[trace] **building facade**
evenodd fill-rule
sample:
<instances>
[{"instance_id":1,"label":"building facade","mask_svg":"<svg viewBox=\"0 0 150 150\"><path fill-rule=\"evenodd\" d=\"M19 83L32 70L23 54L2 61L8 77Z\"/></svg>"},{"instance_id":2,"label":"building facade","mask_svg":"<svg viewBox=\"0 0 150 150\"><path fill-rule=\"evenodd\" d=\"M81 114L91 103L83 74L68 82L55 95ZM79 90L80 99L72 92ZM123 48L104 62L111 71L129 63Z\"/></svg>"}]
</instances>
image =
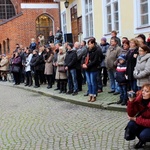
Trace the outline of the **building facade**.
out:
<instances>
[{"instance_id":1,"label":"building facade","mask_svg":"<svg viewBox=\"0 0 150 150\"><path fill-rule=\"evenodd\" d=\"M56 1L60 1L61 15L61 19L62 29L63 33L69 34L72 33L73 41L76 41L87 40L91 37L95 37L99 43L101 37L105 36L108 40L111 36L111 31L115 29L118 33L118 37L122 38L123 37L128 37L129 39L134 37L141 33L148 37L148 36L150 32L150 0L129 0L131 1L123 0L58 0ZM69 4L67 8L65 6L65 2L69 2Z\"/></svg>"},{"instance_id":2,"label":"building facade","mask_svg":"<svg viewBox=\"0 0 150 150\"><path fill-rule=\"evenodd\" d=\"M9 54L13 51L14 51L16 43L22 44L24 46L29 46L31 38L35 38L37 40L38 35L40 34L44 35L45 39L45 43L46 43L49 33L49 31L53 31L54 35L56 31L56 27L60 27L59 7L59 3L57 3L52 0L0 0L0 53L9 53Z\"/></svg>"}]
</instances>

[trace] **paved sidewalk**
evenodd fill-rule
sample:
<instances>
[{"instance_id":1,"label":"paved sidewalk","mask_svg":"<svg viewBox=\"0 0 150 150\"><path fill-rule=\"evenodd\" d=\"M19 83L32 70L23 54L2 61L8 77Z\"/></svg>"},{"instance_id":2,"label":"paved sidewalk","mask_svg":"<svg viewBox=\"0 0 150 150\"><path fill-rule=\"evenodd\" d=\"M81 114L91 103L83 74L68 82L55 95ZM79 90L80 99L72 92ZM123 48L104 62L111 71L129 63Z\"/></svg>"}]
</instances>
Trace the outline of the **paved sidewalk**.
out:
<instances>
[{"instance_id":1,"label":"paved sidewalk","mask_svg":"<svg viewBox=\"0 0 150 150\"><path fill-rule=\"evenodd\" d=\"M54 90L56 87L56 85L52 86L54 87L50 89L45 88L48 86L46 85L42 85L38 88L34 88L33 86L29 87L28 86L24 86L24 84L17 85L13 85L13 83L9 82L0 82L1 85L8 86L13 86L15 88L20 88L25 90L34 92L38 93L55 98L61 100L69 102L80 105L85 106L96 108L106 109L111 110L122 111L126 111L126 106L122 106L117 104L112 104L119 100L119 95L108 94L109 87L108 86L103 88L103 92L98 94L97 101L93 102L87 102L88 97L83 95L86 93L87 89L87 85L84 85L83 87L83 91L78 93L79 94L74 96L65 94L59 94L59 91L54 91Z\"/></svg>"}]
</instances>

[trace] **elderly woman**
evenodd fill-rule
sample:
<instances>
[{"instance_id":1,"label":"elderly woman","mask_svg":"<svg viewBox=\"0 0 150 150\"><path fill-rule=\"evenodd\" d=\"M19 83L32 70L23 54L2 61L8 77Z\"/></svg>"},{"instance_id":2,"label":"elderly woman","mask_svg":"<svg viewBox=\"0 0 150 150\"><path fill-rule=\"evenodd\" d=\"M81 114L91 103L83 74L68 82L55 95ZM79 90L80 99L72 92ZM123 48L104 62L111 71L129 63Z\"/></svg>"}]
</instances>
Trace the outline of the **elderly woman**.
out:
<instances>
[{"instance_id":1,"label":"elderly woman","mask_svg":"<svg viewBox=\"0 0 150 150\"><path fill-rule=\"evenodd\" d=\"M127 108L128 117L130 121L129 122L126 128L127 130L127 127L129 131L132 136L132 138L130 139L125 139L127 140L131 140L135 139L136 135L138 137L139 141L135 146L134 148L136 149L141 148L145 145L145 143L150 141L150 84L144 84L142 87L141 91L138 91L135 98L134 98L132 94L130 94L128 103Z\"/></svg>"},{"instance_id":2,"label":"elderly woman","mask_svg":"<svg viewBox=\"0 0 150 150\"><path fill-rule=\"evenodd\" d=\"M66 93L67 91L67 76L64 66L64 62L66 54L66 53L63 47L60 47L59 50L57 57L57 61L56 64L57 66L55 79L59 81L60 85L60 92L58 93Z\"/></svg>"},{"instance_id":3,"label":"elderly woman","mask_svg":"<svg viewBox=\"0 0 150 150\"><path fill-rule=\"evenodd\" d=\"M144 83L150 83L150 48L148 46L144 45L140 47L139 48L138 53L139 51L139 56L137 58L136 67L135 65L134 74L134 78L137 79L137 83L138 89L140 89Z\"/></svg>"},{"instance_id":4,"label":"elderly woman","mask_svg":"<svg viewBox=\"0 0 150 150\"><path fill-rule=\"evenodd\" d=\"M9 61L7 56L4 54L2 54L2 58L0 62L0 68L1 76L3 80L3 81L7 81L7 74L9 65Z\"/></svg>"}]
</instances>

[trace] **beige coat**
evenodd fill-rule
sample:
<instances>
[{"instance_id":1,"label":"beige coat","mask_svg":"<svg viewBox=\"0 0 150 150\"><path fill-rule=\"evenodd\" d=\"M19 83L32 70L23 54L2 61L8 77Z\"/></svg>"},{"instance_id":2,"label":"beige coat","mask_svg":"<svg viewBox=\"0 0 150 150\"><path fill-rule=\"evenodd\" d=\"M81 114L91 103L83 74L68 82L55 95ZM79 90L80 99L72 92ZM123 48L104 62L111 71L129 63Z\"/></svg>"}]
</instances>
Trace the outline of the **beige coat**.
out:
<instances>
[{"instance_id":1,"label":"beige coat","mask_svg":"<svg viewBox=\"0 0 150 150\"><path fill-rule=\"evenodd\" d=\"M64 65L64 61L65 59L66 53L61 54L59 53L58 52L57 58L57 62L58 66L57 66L55 79L67 79L67 77L66 73L58 72L59 68L59 66L60 66Z\"/></svg>"},{"instance_id":2,"label":"beige coat","mask_svg":"<svg viewBox=\"0 0 150 150\"><path fill-rule=\"evenodd\" d=\"M116 64L115 63L122 50L119 46L114 47L110 46L107 51L105 59L106 66L108 70L111 69L111 70L115 70L116 66Z\"/></svg>"},{"instance_id":3,"label":"beige coat","mask_svg":"<svg viewBox=\"0 0 150 150\"><path fill-rule=\"evenodd\" d=\"M49 58L46 60L45 61L45 69L44 74L47 75L52 75L53 73L53 65L52 60L53 62L53 56L55 55L51 54Z\"/></svg>"},{"instance_id":4,"label":"beige coat","mask_svg":"<svg viewBox=\"0 0 150 150\"><path fill-rule=\"evenodd\" d=\"M1 71L8 71L9 69L9 60L7 56L5 58L4 56L0 62L0 67L1 65L0 70Z\"/></svg>"}]
</instances>

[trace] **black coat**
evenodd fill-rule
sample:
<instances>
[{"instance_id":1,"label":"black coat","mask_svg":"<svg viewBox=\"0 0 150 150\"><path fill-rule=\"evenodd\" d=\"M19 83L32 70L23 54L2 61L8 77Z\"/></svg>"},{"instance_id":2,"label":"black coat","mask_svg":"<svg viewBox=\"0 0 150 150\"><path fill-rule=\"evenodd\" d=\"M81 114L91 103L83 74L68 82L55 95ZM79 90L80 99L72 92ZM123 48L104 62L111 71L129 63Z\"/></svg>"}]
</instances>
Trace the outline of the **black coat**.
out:
<instances>
[{"instance_id":1,"label":"black coat","mask_svg":"<svg viewBox=\"0 0 150 150\"><path fill-rule=\"evenodd\" d=\"M50 43L54 43L54 35L52 35L48 37L48 45Z\"/></svg>"},{"instance_id":2,"label":"black coat","mask_svg":"<svg viewBox=\"0 0 150 150\"><path fill-rule=\"evenodd\" d=\"M65 59L65 66L67 66L69 70L74 69L76 69L77 59L77 55L75 50L71 50L67 51L67 53Z\"/></svg>"},{"instance_id":3,"label":"black coat","mask_svg":"<svg viewBox=\"0 0 150 150\"><path fill-rule=\"evenodd\" d=\"M86 71L90 72L94 72L99 70L98 69L100 64L100 56L101 58L100 53L101 55L100 48L99 50L97 46L96 46L92 49L87 51L89 52L87 53L86 57L89 56L89 62L88 62Z\"/></svg>"},{"instance_id":4,"label":"black coat","mask_svg":"<svg viewBox=\"0 0 150 150\"><path fill-rule=\"evenodd\" d=\"M32 57L31 62L30 60L31 70L34 71L40 70L40 66L39 68L40 64L40 63L39 59L40 61L39 56L38 54L34 54Z\"/></svg>"},{"instance_id":5,"label":"black coat","mask_svg":"<svg viewBox=\"0 0 150 150\"><path fill-rule=\"evenodd\" d=\"M129 50L126 56L127 64L127 69L126 73L128 76L128 80L135 80L135 77L134 79L133 74L134 68L136 64L136 58L132 57L135 55L133 54L138 54L138 48L134 49L136 50L130 50L132 49Z\"/></svg>"}]
</instances>

